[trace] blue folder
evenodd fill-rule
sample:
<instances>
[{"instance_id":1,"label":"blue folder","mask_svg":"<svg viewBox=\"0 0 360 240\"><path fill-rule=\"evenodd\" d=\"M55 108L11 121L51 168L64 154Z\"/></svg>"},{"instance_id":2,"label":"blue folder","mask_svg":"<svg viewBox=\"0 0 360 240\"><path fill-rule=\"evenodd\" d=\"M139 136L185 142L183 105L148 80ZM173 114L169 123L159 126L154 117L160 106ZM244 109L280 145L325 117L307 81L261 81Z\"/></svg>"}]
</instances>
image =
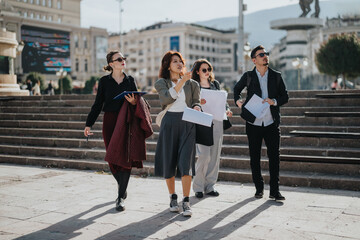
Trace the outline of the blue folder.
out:
<instances>
[{"instance_id":1,"label":"blue folder","mask_svg":"<svg viewBox=\"0 0 360 240\"><path fill-rule=\"evenodd\" d=\"M126 95L131 94L139 94L137 95L141 96L147 93L147 92L131 91L125 91L121 93L113 98L113 99L117 99L120 100L124 98L125 98Z\"/></svg>"}]
</instances>

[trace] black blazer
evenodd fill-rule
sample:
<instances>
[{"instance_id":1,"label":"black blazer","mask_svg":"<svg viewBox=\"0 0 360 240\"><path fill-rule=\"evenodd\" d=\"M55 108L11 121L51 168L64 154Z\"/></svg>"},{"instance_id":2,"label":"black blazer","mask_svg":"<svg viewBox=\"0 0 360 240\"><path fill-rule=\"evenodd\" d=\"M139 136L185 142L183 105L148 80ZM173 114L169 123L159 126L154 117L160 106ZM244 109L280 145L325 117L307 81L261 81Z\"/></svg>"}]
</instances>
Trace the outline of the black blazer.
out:
<instances>
[{"instance_id":1,"label":"black blazer","mask_svg":"<svg viewBox=\"0 0 360 240\"><path fill-rule=\"evenodd\" d=\"M285 84L281 75L281 73L270 68L268 68L268 97L271 99L276 99L277 103L277 106L270 106L270 110L273 117L275 123L279 126L280 120L280 111L279 107L287 103L289 99ZM255 94L261 97L262 93L258 77L256 73L256 68L249 72L251 79L248 88L247 85L247 71L236 84L234 88L234 97L235 105L237 100L241 99L241 93L243 89L247 86L247 94L246 99L242 107L241 117L245 120L251 123L255 121L256 117L247 110L244 106L251 98Z\"/></svg>"}]
</instances>

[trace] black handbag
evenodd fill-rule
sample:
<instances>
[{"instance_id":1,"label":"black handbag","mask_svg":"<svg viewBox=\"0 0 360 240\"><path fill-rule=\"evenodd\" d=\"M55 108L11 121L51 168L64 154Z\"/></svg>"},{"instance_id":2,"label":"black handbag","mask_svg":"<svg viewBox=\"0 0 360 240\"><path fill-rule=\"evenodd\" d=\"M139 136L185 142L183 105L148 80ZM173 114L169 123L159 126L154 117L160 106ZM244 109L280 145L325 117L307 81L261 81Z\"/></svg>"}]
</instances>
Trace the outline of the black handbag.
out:
<instances>
[{"instance_id":1,"label":"black handbag","mask_svg":"<svg viewBox=\"0 0 360 240\"><path fill-rule=\"evenodd\" d=\"M201 144L207 146L211 146L214 144L213 135L213 124L209 127L197 124L195 124L196 126L196 142L197 144Z\"/></svg>"},{"instance_id":2,"label":"black handbag","mask_svg":"<svg viewBox=\"0 0 360 240\"><path fill-rule=\"evenodd\" d=\"M225 120L223 120L223 130L226 130L230 128L231 126L232 128L232 125L229 119L228 118Z\"/></svg>"}]
</instances>

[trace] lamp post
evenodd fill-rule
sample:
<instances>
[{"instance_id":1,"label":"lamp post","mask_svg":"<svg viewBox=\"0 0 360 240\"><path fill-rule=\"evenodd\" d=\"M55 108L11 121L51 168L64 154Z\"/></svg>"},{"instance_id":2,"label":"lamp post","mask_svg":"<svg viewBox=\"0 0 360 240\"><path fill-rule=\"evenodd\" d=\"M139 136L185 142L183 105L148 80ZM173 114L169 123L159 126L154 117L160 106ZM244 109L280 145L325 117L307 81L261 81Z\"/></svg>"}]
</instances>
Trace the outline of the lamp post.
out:
<instances>
[{"instance_id":1,"label":"lamp post","mask_svg":"<svg viewBox=\"0 0 360 240\"><path fill-rule=\"evenodd\" d=\"M249 70L248 69L247 66L248 68L248 60L251 59L250 55L251 51L251 47L249 42L246 42L244 46L244 51L245 71Z\"/></svg>"},{"instance_id":2,"label":"lamp post","mask_svg":"<svg viewBox=\"0 0 360 240\"><path fill-rule=\"evenodd\" d=\"M122 2L125 0L117 0L119 3L119 50L122 51L123 51L122 48L123 47L121 34L122 30L122 13L124 9L122 7Z\"/></svg>"},{"instance_id":3,"label":"lamp post","mask_svg":"<svg viewBox=\"0 0 360 240\"><path fill-rule=\"evenodd\" d=\"M301 58L303 59L298 58L294 58L296 59L293 59L292 64L295 69L297 69L297 86L298 90L301 90L301 76L300 78L301 69L306 68L308 65L308 59L306 58Z\"/></svg>"},{"instance_id":4,"label":"lamp post","mask_svg":"<svg viewBox=\"0 0 360 240\"><path fill-rule=\"evenodd\" d=\"M64 94L63 93L63 76L64 78L67 74L67 72L63 70L63 67L61 67L57 73L56 71L56 75L59 76L60 84L60 95Z\"/></svg>"}]
</instances>

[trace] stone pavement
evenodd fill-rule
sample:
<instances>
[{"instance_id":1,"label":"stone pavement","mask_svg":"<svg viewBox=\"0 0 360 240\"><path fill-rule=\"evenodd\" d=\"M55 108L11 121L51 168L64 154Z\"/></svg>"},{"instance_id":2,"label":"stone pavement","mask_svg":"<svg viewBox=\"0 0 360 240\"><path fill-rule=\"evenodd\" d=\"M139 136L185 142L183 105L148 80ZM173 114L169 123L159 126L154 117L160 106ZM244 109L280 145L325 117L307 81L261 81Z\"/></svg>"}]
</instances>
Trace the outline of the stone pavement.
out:
<instances>
[{"instance_id":1,"label":"stone pavement","mask_svg":"<svg viewBox=\"0 0 360 240\"><path fill-rule=\"evenodd\" d=\"M111 175L89 171L58 169L0 164L0 239L148 239L313 239L360 239L360 192L307 188L281 187L281 192L288 199L282 204L268 199L268 187L265 192L265 198L257 200L253 197L254 189L253 185L227 182L219 182L217 189L220 193L220 197L206 197L201 200L196 199L192 192L191 200L193 215L190 219L168 211L169 198L164 179L150 177L146 178L131 175L126 202L126 211L117 213L114 209L117 187ZM176 182L177 193L181 195L181 182Z\"/></svg>"}]
</instances>

